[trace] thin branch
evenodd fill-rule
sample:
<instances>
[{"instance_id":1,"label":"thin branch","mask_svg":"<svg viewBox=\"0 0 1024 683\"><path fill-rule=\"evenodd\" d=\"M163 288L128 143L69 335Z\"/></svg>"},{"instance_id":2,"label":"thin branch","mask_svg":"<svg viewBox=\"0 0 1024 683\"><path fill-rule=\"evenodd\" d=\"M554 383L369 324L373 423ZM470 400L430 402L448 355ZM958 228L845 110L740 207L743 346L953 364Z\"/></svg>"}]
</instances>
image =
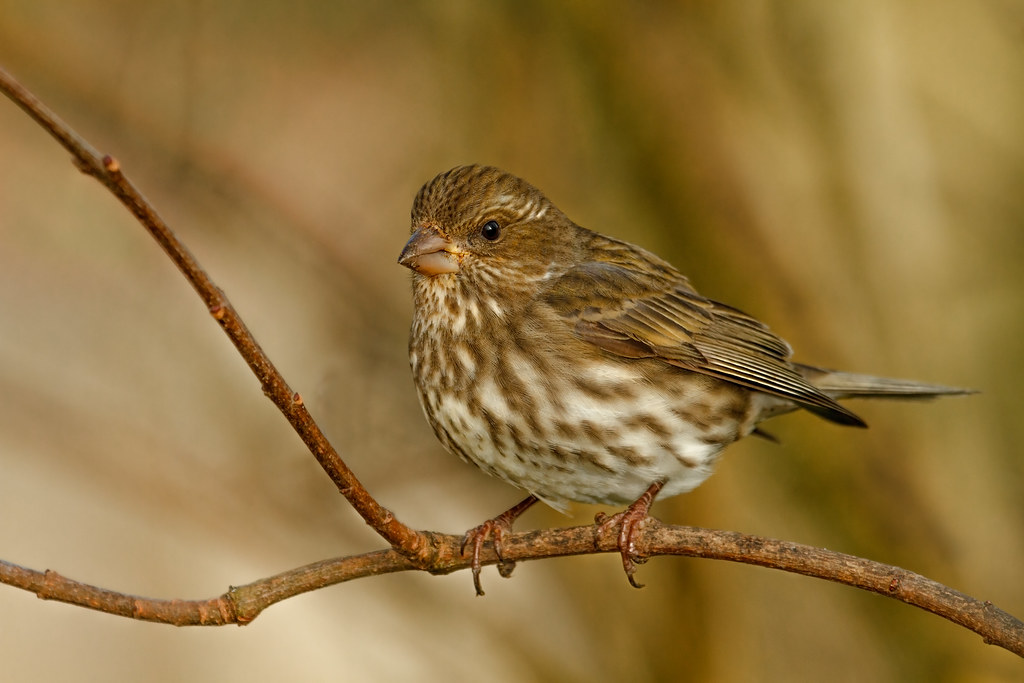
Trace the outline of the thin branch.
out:
<instances>
[{"instance_id":1,"label":"thin branch","mask_svg":"<svg viewBox=\"0 0 1024 683\"><path fill-rule=\"evenodd\" d=\"M118 161L109 155L103 157L1 68L0 90L21 107L70 152L77 167L102 182L133 213L185 275L262 384L263 390L290 422L343 495L359 513L393 548L356 556L326 560L238 587L208 601L156 600L123 594L74 581L52 571L39 572L0 560L0 582L34 592L39 598L56 600L136 619L179 625L247 624L272 604L304 592L362 577L415 569L446 573L467 568L470 561L461 554L462 537L411 530L375 501L333 449L303 405L302 398L289 387L238 316L222 291L215 285L137 189L122 174ZM904 569L819 548L722 531L669 526L649 518L637 539L637 549L643 555L679 555L748 563L830 580L895 598L969 628L990 642L1024 657L1024 623L997 608ZM506 537L500 564L489 545L483 559L486 564L499 563L502 575L508 575L515 561L617 551L617 535L596 525L516 534Z\"/></svg>"},{"instance_id":2,"label":"thin branch","mask_svg":"<svg viewBox=\"0 0 1024 683\"><path fill-rule=\"evenodd\" d=\"M261 383L265 395L278 407L343 495L368 524L378 532L390 545L420 564L429 562L432 550L425 535L405 525L371 496L326 438L303 404L301 396L292 390L254 338L221 289L212 281L187 248L178 239L148 201L122 173L119 162L110 155L101 155L7 72L0 67L0 90L16 103L47 131L70 153L75 164L81 171L96 178L128 208L176 265L202 299L213 317L220 325Z\"/></svg>"},{"instance_id":3,"label":"thin branch","mask_svg":"<svg viewBox=\"0 0 1024 683\"><path fill-rule=\"evenodd\" d=\"M767 567L832 581L883 595L922 609L976 632L986 641L1024 657L1024 623L987 601L980 601L920 575L901 568L821 548L726 531L667 525L651 518L638 535L637 548L646 556L673 555L730 561ZM394 550L382 550L361 555L325 560L231 589L223 595L207 600L156 600L126 595L76 582L51 571L39 572L0 561L0 581L35 593L42 599L57 600L130 618L179 625L203 625L248 624L269 606L296 595L367 576L422 569ZM615 530L604 533L595 525L512 534L504 540L502 574L509 574L513 562L520 561L617 551ZM438 550L435 565L428 568L432 573L443 574L468 568L471 560L461 553L462 536L430 534ZM484 564L498 564L492 545L487 548Z\"/></svg>"}]
</instances>

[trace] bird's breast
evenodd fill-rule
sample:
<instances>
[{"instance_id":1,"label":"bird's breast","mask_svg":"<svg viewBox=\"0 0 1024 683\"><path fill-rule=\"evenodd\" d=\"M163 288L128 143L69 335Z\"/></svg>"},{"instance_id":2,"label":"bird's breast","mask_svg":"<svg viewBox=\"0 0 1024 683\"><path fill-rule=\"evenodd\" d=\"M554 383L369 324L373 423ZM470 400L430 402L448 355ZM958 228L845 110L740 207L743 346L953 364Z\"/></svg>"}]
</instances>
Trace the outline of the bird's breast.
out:
<instances>
[{"instance_id":1,"label":"bird's breast","mask_svg":"<svg viewBox=\"0 0 1024 683\"><path fill-rule=\"evenodd\" d=\"M690 490L706 478L721 449L749 430L749 391L650 360L620 359L598 352L573 337L567 327L561 330L534 317L524 321L495 313L486 300L452 302L440 292L425 306L417 306L410 343L410 359L421 403L432 427L447 449L494 475L554 503L569 501L621 504L631 502L655 480L667 479L666 495Z\"/></svg>"}]
</instances>

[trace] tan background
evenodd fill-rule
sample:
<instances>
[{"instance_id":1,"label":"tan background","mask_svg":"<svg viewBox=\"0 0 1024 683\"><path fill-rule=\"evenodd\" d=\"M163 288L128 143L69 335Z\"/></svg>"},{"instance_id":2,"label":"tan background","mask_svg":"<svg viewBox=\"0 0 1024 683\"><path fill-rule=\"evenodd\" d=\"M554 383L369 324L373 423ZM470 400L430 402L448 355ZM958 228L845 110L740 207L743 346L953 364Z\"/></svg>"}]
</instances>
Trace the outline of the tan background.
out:
<instances>
[{"instance_id":1,"label":"tan background","mask_svg":"<svg viewBox=\"0 0 1024 683\"><path fill-rule=\"evenodd\" d=\"M980 388L982 395L927 404L856 404L872 430L844 430L803 414L770 425L783 446L754 440L736 445L704 487L654 508L667 521L733 529L833 548L904 566L1024 616L1024 430L1019 389L1024 347L1024 11L1019 2L740 2L622 9L585 2L409 3L340 8L331 3L76 3L0 0L0 61L101 150L112 153L209 269L373 494L414 526L458 533L509 506L521 494L444 454L422 421L407 369L408 274L394 262L407 236L409 205L421 183L458 162L499 164L533 181L579 223L650 247L679 265L703 292L768 320L810 362ZM12 104L1 101L0 126L0 558L153 598L199 598L316 559L381 547L302 449L188 286L129 215ZM243 629L173 629L71 608L0 586L0 667L3 680L497 680L1019 681L1021 661L940 619L877 596L779 572L707 561L657 558L640 569L645 591L630 590L613 556L524 563L510 582L485 571L486 599L474 598L467 573L440 578L410 574L363 580L287 601ZM521 528L586 522L600 508L577 505L571 519L543 509L525 516Z\"/></svg>"}]
</instances>

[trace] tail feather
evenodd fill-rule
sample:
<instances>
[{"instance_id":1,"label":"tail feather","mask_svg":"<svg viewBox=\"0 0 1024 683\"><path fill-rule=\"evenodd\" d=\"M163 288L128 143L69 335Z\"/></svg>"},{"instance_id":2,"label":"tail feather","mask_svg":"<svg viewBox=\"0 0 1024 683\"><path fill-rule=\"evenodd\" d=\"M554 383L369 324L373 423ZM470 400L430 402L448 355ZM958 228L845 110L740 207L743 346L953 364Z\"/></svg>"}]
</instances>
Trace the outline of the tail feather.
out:
<instances>
[{"instance_id":1,"label":"tail feather","mask_svg":"<svg viewBox=\"0 0 1024 683\"><path fill-rule=\"evenodd\" d=\"M947 395L960 395L977 393L976 390L931 384L910 380L828 370L804 365L797 365L800 371L812 385L833 399L854 398L926 399Z\"/></svg>"}]
</instances>

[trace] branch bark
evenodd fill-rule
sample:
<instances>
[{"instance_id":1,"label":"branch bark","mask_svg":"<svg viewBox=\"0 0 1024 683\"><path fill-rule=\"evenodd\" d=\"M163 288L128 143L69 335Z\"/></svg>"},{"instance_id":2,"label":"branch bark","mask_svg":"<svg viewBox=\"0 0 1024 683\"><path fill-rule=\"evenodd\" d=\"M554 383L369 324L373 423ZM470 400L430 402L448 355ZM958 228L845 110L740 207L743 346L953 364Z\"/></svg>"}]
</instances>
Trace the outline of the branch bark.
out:
<instances>
[{"instance_id":1,"label":"branch bark","mask_svg":"<svg viewBox=\"0 0 1024 683\"><path fill-rule=\"evenodd\" d=\"M133 596L77 582L50 570L40 572L0 560L0 582L33 592L42 599L56 600L130 618L177 625L248 624L270 605L298 594L359 578L415 569L441 574L468 568L470 560L461 553L462 537L415 530L402 523L370 495L330 444L304 406L301 396L292 390L253 337L229 301L148 202L122 172L118 161L110 155L101 155L4 70L0 68L0 89L69 151L79 170L98 179L130 210L181 271L262 384L263 391L281 411L343 495L369 525L391 545L390 549L317 562L229 590L210 600L159 600ZM908 570L825 549L731 532L665 525L651 518L637 537L637 550L645 556L674 555L742 562L825 579L894 598L938 615L980 634L985 640L1024 657L1024 623L986 601L980 601ZM615 533L603 533L598 525L512 534L505 539L502 562L488 545L483 560L485 564L501 564L501 574L507 576L515 561L604 552L617 552Z\"/></svg>"},{"instance_id":2,"label":"branch bark","mask_svg":"<svg viewBox=\"0 0 1024 683\"><path fill-rule=\"evenodd\" d=\"M303 404L300 394L293 391L257 342L223 292L211 279L184 244L177 238L153 207L121 171L120 163L112 156L99 153L55 114L4 70L0 68L0 90L19 106L70 153L76 168L100 181L140 222L184 275L259 380L266 396L278 407L341 493L370 526L394 548L419 564L430 563L432 548L423 534L405 525L371 496L326 438Z\"/></svg>"},{"instance_id":3,"label":"branch bark","mask_svg":"<svg viewBox=\"0 0 1024 683\"><path fill-rule=\"evenodd\" d=\"M903 568L816 547L727 531L666 525L650 517L637 537L638 550L647 557L670 555L730 561L767 567L832 581L883 595L925 610L978 633L986 643L998 645L1024 658L1024 623L987 601L981 601ZM440 575L468 568L471 560L461 552L462 537L426 532L437 549L433 565L421 568L393 549L317 562L231 589L218 597L205 600L156 600L123 594L73 581L51 571L40 572L0 561L0 581L33 592L42 599L56 600L129 618L183 626L247 625L269 606L299 594L356 579L396 572L423 569ZM499 561L488 544L483 564L502 564L502 575L509 576L513 562L617 551L616 531L602 533L599 524L512 534L504 540L503 559Z\"/></svg>"}]
</instances>

